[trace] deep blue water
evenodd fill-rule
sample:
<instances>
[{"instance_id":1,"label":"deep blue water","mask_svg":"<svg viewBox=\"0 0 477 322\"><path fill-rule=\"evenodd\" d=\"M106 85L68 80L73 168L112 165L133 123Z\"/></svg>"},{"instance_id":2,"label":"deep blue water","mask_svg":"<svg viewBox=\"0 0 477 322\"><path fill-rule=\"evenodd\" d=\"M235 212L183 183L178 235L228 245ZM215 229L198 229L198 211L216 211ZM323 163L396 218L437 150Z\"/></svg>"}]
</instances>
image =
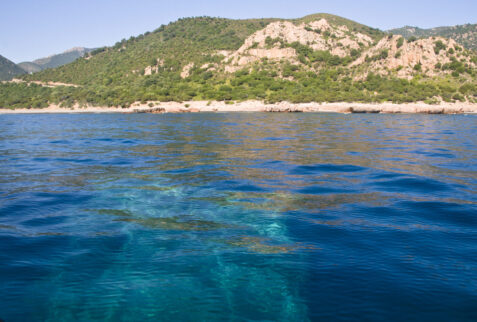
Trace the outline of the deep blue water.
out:
<instances>
[{"instance_id":1,"label":"deep blue water","mask_svg":"<svg viewBox=\"0 0 477 322\"><path fill-rule=\"evenodd\" d=\"M0 115L0 319L7 321L146 321L272 320L291 321L322 320L477 321L477 116L288 114L256 114L134 115Z\"/></svg>"}]
</instances>

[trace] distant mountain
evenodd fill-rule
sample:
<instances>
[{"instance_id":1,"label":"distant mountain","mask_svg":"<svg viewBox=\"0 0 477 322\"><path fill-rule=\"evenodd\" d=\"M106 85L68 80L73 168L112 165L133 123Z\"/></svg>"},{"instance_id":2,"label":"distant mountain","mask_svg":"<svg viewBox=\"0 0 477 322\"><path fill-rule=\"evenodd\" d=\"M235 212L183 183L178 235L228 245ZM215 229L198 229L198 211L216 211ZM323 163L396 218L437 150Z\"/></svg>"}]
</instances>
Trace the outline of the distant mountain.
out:
<instances>
[{"instance_id":1,"label":"distant mountain","mask_svg":"<svg viewBox=\"0 0 477 322\"><path fill-rule=\"evenodd\" d=\"M465 47L469 49L477 50L477 24L467 24L463 25L451 26L438 27L430 29L423 29L416 27L407 26L400 28L389 30L390 33L403 36L408 39L411 37L424 38L435 36L438 36L448 38L452 38Z\"/></svg>"},{"instance_id":2,"label":"distant mountain","mask_svg":"<svg viewBox=\"0 0 477 322\"><path fill-rule=\"evenodd\" d=\"M85 48L81 47L75 47L64 52L60 54L53 55L43 58L38 59L32 62L24 62L17 64L27 72L30 73L38 72L50 68L55 68L72 62L90 52L94 50L94 49Z\"/></svg>"},{"instance_id":3,"label":"distant mountain","mask_svg":"<svg viewBox=\"0 0 477 322\"><path fill-rule=\"evenodd\" d=\"M25 74L25 71L17 65L11 61L2 56L0 56L0 80L8 80L12 79L15 75Z\"/></svg>"},{"instance_id":4,"label":"distant mountain","mask_svg":"<svg viewBox=\"0 0 477 322\"><path fill-rule=\"evenodd\" d=\"M28 73L34 73L43 70L41 66L32 62L21 62L23 63L19 63L18 66Z\"/></svg>"}]
</instances>

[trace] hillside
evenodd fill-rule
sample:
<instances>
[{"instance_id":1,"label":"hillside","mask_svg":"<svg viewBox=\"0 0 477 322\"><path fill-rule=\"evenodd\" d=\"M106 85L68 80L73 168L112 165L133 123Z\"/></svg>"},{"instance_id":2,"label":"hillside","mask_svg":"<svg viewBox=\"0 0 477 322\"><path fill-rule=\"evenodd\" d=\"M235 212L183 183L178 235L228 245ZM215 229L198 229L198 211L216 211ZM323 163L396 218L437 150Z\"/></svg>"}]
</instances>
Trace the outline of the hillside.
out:
<instances>
[{"instance_id":1,"label":"hillside","mask_svg":"<svg viewBox=\"0 0 477 322\"><path fill-rule=\"evenodd\" d=\"M33 73L50 68L53 68L68 64L72 62L90 52L95 49L91 49L80 47L76 47L68 50L62 53L35 60L32 62L24 62L17 64L28 73Z\"/></svg>"},{"instance_id":2,"label":"hillside","mask_svg":"<svg viewBox=\"0 0 477 322\"><path fill-rule=\"evenodd\" d=\"M24 74L26 72L22 69L17 65L11 61L2 56L0 56L0 80L9 80L18 75Z\"/></svg>"},{"instance_id":3,"label":"hillside","mask_svg":"<svg viewBox=\"0 0 477 322\"><path fill-rule=\"evenodd\" d=\"M466 25L461 25L445 27L439 27L428 29L423 29L416 27L407 26L400 28L389 30L390 33L397 35L401 35L408 39L412 37L420 38L435 37L437 36L447 38L451 38L461 44L468 49L477 50L477 24L464 24Z\"/></svg>"},{"instance_id":4,"label":"hillside","mask_svg":"<svg viewBox=\"0 0 477 322\"><path fill-rule=\"evenodd\" d=\"M399 36L390 36L385 33L341 17L325 14L317 14L298 19L266 19L238 20L204 17L182 19L142 35L118 42L114 46L97 49L69 64L22 77L25 82L37 81L75 84L80 86L48 88L36 85L18 84L3 85L6 95L0 97L0 106L26 106L39 107L54 103L70 106L75 105L130 106L133 102L202 100L239 101L255 99L271 102L287 101L296 102L336 102L340 101L367 102L408 102L425 101L430 103L462 101L473 102L476 98L476 54L463 48L454 41L438 37L415 40L407 40Z\"/></svg>"}]
</instances>

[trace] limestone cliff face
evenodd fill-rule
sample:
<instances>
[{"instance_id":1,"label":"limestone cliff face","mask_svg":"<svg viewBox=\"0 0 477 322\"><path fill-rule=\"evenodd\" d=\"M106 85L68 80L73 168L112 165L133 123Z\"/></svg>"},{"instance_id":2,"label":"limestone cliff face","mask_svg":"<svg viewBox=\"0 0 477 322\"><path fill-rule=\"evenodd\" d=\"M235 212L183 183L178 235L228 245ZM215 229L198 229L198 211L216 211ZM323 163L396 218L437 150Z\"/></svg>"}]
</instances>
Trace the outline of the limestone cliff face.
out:
<instances>
[{"instance_id":1,"label":"limestone cliff face","mask_svg":"<svg viewBox=\"0 0 477 322\"><path fill-rule=\"evenodd\" d=\"M367 64L365 63L371 61L367 69L382 75L387 74L393 70L397 72L397 76L403 78L410 78L415 73L416 69L428 76L436 76L447 72L437 68L438 64L443 65L449 63L454 59L465 63L475 67L471 62L469 57L465 56L460 46L454 40L437 37L422 39L410 42L399 36L393 36L381 39L376 46L374 46L365 51L361 56L349 66L352 67ZM374 61L372 57L377 57L381 55L386 58L379 59Z\"/></svg>"},{"instance_id":2,"label":"limestone cliff face","mask_svg":"<svg viewBox=\"0 0 477 322\"><path fill-rule=\"evenodd\" d=\"M309 47L316 51L328 51L334 55L341 57L349 56L352 49L358 50L362 47L367 47L372 43L372 39L368 36L360 33L353 33L345 26L334 27L330 25L325 18L305 24L296 25L287 21L279 21L271 23L263 29L251 35L236 52L226 55L226 72L233 72L261 59L266 58L273 60L287 59L292 63L297 64L297 52L292 48L283 48L283 44L291 44L296 42Z\"/></svg>"},{"instance_id":3,"label":"limestone cliff face","mask_svg":"<svg viewBox=\"0 0 477 322\"><path fill-rule=\"evenodd\" d=\"M469 52L461 47L453 40L440 37L432 37L413 41L409 41L400 36L389 36L376 41L368 35L350 29L346 26L333 24L323 18L311 22L296 24L290 21L276 21L271 23L249 36L237 51L218 51L217 55L223 56L222 63L205 65L201 67L210 71L221 71L227 73L232 73L244 68L248 68L264 59L277 62L285 62L306 67L306 69L318 72L323 66L316 64L309 64L305 65L292 45L298 43L309 48L313 51L325 51L340 58L348 58L349 63L344 66L352 71L356 79L363 78L370 72L382 75L392 75L402 78L412 78L417 72L430 77L444 75L451 72L438 67L456 61L464 64L471 69L476 67L470 58ZM189 76L193 64L184 66L181 76L184 78Z\"/></svg>"}]
</instances>

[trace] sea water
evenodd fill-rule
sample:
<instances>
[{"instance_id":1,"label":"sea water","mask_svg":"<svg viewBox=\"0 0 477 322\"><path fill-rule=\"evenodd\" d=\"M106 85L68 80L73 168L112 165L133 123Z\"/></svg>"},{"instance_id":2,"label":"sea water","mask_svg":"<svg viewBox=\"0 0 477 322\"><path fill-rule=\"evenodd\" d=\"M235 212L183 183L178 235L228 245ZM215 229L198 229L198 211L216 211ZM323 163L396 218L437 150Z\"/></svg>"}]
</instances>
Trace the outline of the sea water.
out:
<instances>
[{"instance_id":1,"label":"sea water","mask_svg":"<svg viewBox=\"0 0 477 322\"><path fill-rule=\"evenodd\" d=\"M156 115L135 114L37 115L0 115L0 319L11 321L164 321L256 320L298 321L317 320L477 320L477 115L373 115L232 113L226 114Z\"/></svg>"}]
</instances>

